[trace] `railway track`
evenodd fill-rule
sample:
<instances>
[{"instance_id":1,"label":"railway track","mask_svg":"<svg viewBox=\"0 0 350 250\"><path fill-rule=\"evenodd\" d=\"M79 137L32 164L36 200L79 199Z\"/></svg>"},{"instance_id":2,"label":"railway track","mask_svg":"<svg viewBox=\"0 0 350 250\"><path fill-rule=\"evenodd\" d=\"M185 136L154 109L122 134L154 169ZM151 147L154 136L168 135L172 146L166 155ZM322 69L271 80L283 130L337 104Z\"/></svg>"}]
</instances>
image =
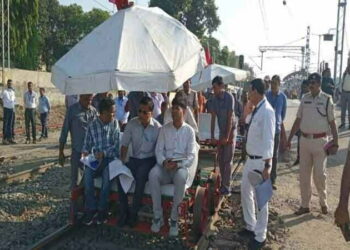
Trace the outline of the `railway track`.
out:
<instances>
[{"instance_id":1,"label":"railway track","mask_svg":"<svg viewBox=\"0 0 350 250\"><path fill-rule=\"evenodd\" d=\"M79 230L78 229L82 226L67 224L51 234L45 237L33 245L30 249L36 250L43 249L48 249L54 246L55 243L59 243L61 239L62 241L66 236L70 236ZM215 228L214 224L220 219L218 212L221 207L222 203L225 201L225 197L221 197L218 208L214 214L208 218L208 224L206 230L196 243L191 245L191 248L196 249L206 249L209 244L209 237L213 232ZM239 161L236 166L233 173L232 177L233 179L237 178L237 174L240 170L242 163L243 162ZM128 232L133 231L130 229L119 229L124 232Z\"/></svg>"},{"instance_id":2,"label":"railway track","mask_svg":"<svg viewBox=\"0 0 350 250\"><path fill-rule=\"evenodd\" d=\"M45 150L55 149L59 147L58 145L51 145L53 146L41 147L40 147L32 149L26 150L21 150L23 151L7 154L1 155L0 158L0 162L4 162L5 160L10 159L17 158L19 156L29 154L40 151Z\"/></svg>"},{"instance_id":3,"label":"railway track","mask_svg":"<svg viewBox=\"0 0 350 250\"><path fill-rule=\"evenodd\" d=\"M6 184L17 182L25 181L38 174L46 172L49 169L57 164L56 160L55 162L53 162L47 163L31 169L23 171L13 174L0 178L0 184Z\"/></svg>"}]
</instances>

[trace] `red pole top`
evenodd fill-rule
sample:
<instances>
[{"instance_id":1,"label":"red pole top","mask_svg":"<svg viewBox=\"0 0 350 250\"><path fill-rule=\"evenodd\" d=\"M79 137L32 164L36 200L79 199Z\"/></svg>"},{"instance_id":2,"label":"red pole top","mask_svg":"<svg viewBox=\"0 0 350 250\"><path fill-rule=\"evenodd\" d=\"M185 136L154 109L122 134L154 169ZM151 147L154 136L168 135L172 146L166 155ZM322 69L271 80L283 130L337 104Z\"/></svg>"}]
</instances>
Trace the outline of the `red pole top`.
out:
<instances>
[{"instance_id":1,"label":"red pole top","mask_svg":"<svg viewBox=\"0 0 350 250\"><path fill-rule=\"evenodd\" d=\"M133 2L129 2L129 0L109 0L109 2L114 3L117 7L118 10L124 9L129 7L133 6L134 3Z\"/></svg>"}]
</instances>

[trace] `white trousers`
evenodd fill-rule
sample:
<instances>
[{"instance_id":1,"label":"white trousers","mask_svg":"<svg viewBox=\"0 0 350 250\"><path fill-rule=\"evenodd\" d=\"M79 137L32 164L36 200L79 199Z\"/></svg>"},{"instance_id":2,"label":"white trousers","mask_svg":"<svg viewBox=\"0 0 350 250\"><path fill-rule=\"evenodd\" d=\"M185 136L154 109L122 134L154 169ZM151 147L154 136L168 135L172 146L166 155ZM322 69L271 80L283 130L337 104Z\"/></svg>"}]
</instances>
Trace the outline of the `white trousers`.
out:
<instances>
[{"instance_id":1,"label":"white trousers","mask_svg":"<svg viewBox=\"0 0 350 250\"><path fill-rule=\"evenodd\" d=\"M246 229L255 232L255 240L261 242L265 241L266 237L268 221L268 203L259 211L255 211L257 210L254 186L251 184L248 178L248 173L255 170L263 171L265 166L265 162L261 159L255 160L247 159L243 172L241 187L241 202L243 210L244 220L246 224Z\"/></svg>"}]
</instances>

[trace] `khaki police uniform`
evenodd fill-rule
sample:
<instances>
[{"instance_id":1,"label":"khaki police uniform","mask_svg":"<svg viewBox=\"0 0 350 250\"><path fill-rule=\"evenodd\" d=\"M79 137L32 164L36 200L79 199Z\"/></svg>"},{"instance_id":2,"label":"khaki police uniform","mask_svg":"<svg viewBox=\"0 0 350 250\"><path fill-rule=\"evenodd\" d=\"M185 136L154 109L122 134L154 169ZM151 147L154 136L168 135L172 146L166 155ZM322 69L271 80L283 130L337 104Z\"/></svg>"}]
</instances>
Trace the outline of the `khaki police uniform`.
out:
<instances>
[{"instance_id":1,"label":"khaki police uniform","mask_svg":"<svg viewBox=\"0 0 350 250\"><path fill-rule=\"evenodd\" d=\"M300 179L301 201L301 206L308 209L311 196L311 176L313 173L313 180L318 192L321 206L327 206L326 179L326 165L327 161L326 154L323 148L324 145L327 141L327 134L330 128L328 123L335 119L334 114L334 105L331 96L321 91L318 95L314 97L309 93L305 94L302 99L298 110L297 117L301 119L300 130L301 130L300 153Z\"/></svg>"}]
</instances>

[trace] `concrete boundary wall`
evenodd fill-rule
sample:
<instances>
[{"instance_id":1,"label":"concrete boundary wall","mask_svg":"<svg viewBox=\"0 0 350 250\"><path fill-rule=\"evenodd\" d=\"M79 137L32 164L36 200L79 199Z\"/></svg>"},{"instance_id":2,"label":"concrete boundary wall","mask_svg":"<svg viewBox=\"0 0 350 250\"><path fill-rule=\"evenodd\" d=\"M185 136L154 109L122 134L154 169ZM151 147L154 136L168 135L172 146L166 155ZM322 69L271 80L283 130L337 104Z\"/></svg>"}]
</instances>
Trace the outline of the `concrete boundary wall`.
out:
<instances>
[{"instance_id":1,"label":"concrete boundary wall","mask_svg":"<svg viewBox=\"0 0 350 250\"><path fill-rule=\"evenodd\" d=\"M51 82L51 73L47 72L35 71L24 70L18 69L9 69L11 70L6 69L5 74L5 78L7 82L8 79L12 79L14 88L16 93L16 101L19 105L23 105L23 96L27 88L27 84L30 80L34 85L34 91L39 92L39 87L44 87L46 91L46 95L50 98L52 105L64 105L64 95L60 93L60 92ZM0 70L0 79L2 79L2 73Z\"/></svg>"}]
</instances>

